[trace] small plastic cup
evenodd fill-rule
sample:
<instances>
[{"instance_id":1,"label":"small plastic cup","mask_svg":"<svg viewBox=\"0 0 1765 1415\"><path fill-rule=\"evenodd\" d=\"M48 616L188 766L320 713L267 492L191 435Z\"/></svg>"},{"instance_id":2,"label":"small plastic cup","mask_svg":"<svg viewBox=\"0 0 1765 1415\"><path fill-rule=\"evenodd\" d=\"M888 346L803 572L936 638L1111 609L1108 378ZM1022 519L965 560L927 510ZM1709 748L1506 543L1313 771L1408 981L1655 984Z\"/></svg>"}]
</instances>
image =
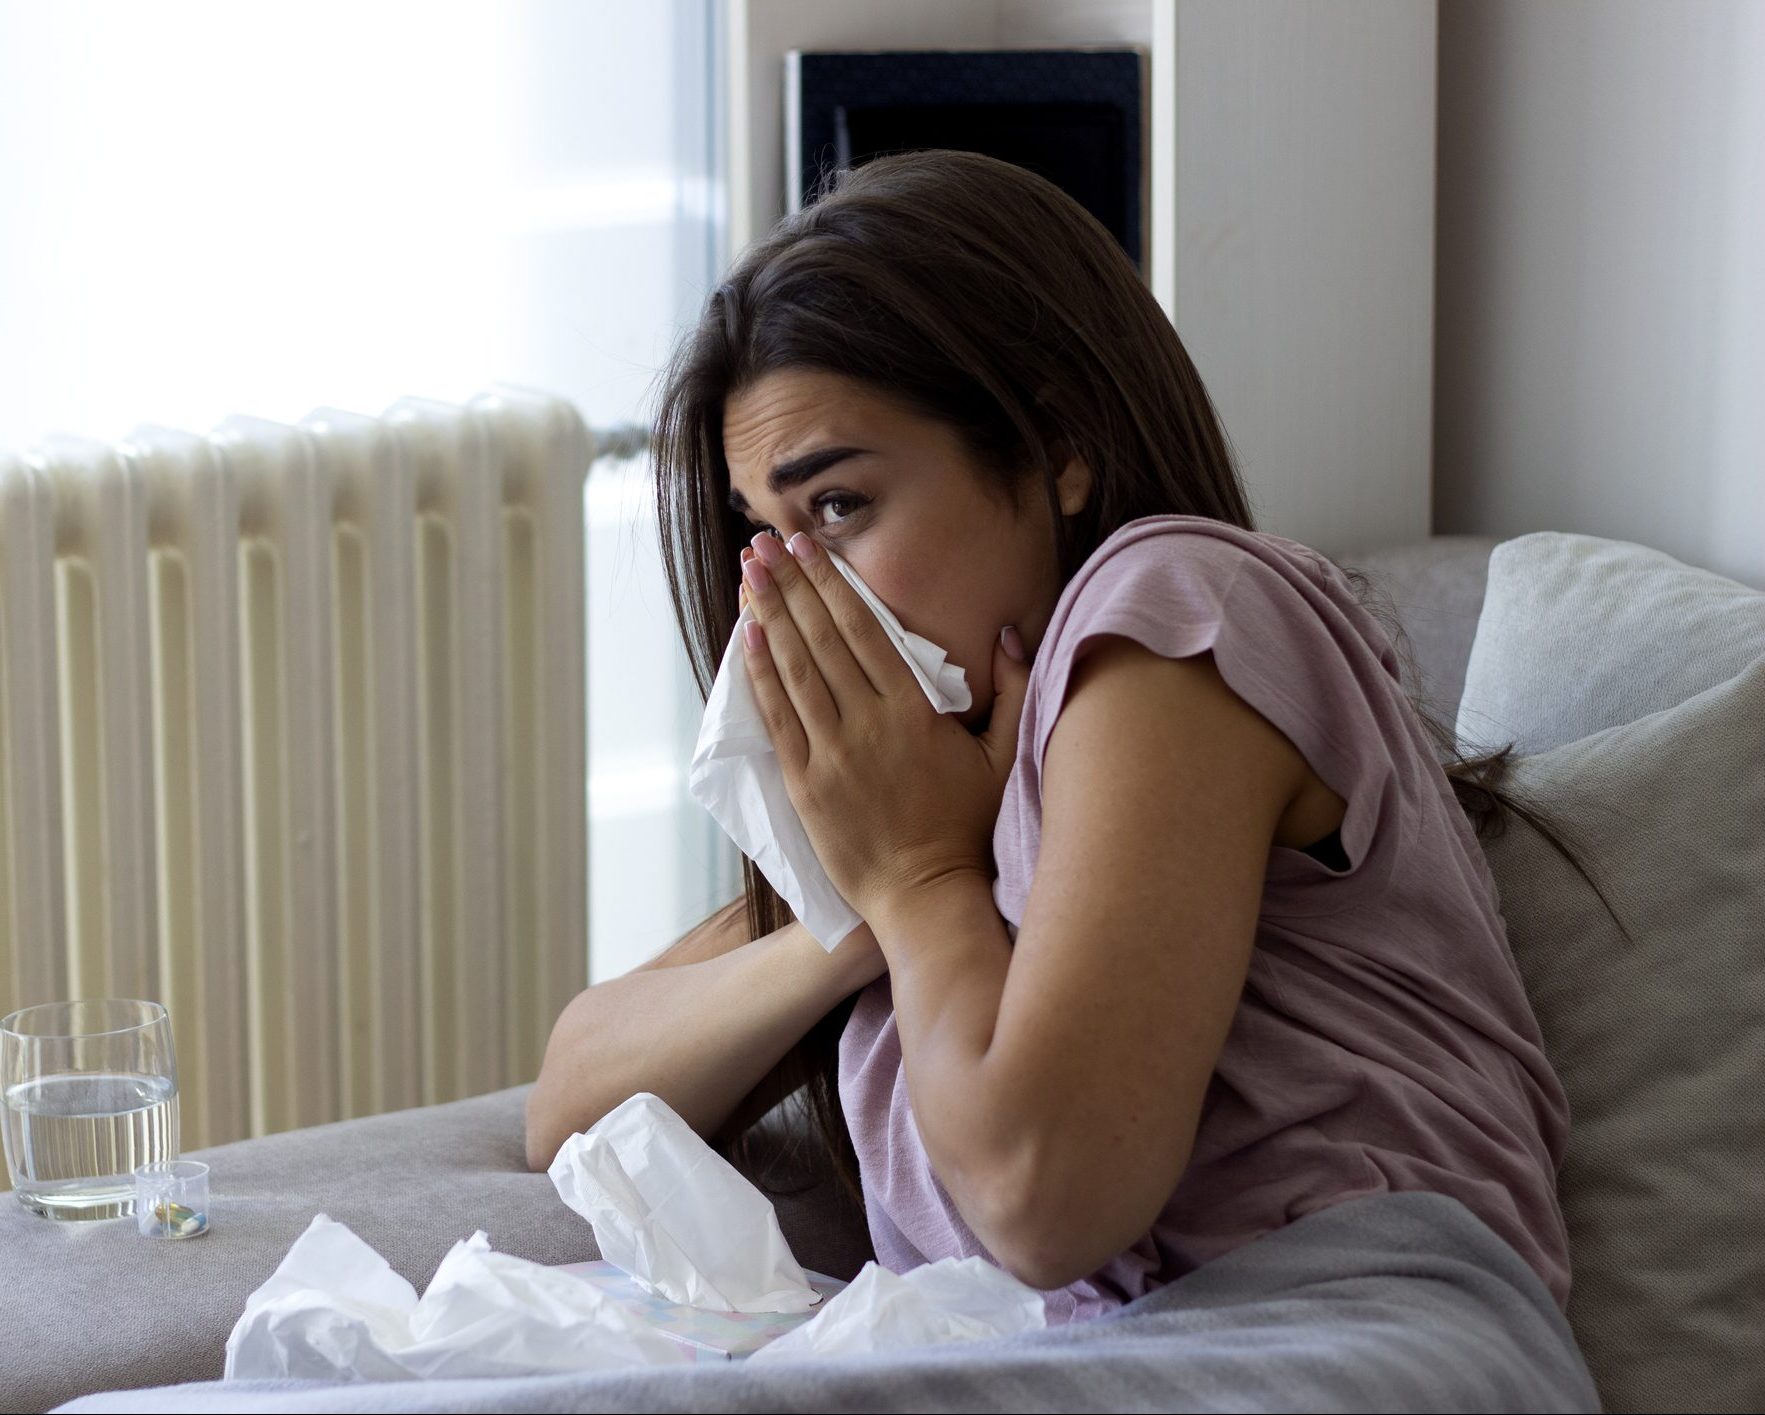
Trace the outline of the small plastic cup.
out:
<instances>
[{"instance_id":1,"label":"small plastic cup","mask_svg":"<svg viewBox=\"0 0 1765 1415\"><path fill-rule=\"evenodd\" d=\"M138 1232L145 1237L171 1239L198 1236L208 1230L209 1168L205 1163L189 1160L165 1160L140 1165L134 1172Z\"/></svg>"}]
</instances>

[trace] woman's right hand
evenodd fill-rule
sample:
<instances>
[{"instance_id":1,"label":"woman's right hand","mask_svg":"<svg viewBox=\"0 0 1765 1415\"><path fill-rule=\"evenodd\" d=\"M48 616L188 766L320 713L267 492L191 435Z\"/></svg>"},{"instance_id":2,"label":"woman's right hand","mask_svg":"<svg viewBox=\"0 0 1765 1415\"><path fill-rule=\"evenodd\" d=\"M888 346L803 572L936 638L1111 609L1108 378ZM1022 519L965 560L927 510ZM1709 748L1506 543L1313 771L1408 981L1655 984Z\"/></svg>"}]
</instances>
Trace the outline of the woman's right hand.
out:
<instances>
[{"instance_id":1,"label":"woman's right hand","mask_svg":"<svg viewBox=\"0 0 1765 1415\"><path fill-rule=\"evenodd\" d=\"M875 937L867 923L861 920L840 942L832 953L836 961L846 961L852 965L851 976L856 979L852 990L867 985L887 971L887 965ZM744 581L740 586L738 598L738 613L747 606L747 589ZM755 554L751 547L744 545L739 558L744 563Z\"/></svg>"}]
</instances>

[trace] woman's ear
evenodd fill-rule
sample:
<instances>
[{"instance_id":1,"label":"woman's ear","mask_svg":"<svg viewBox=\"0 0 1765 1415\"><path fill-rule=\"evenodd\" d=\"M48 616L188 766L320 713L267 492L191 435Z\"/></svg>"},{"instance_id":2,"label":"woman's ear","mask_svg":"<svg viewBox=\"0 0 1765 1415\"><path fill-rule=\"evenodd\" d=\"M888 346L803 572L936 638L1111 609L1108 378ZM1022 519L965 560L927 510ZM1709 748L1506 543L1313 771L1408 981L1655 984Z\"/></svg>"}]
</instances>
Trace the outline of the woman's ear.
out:
<instances>
[{"instance_id":1,"label":"woman's ear","mask_svg":"<svg viewBox=\"0 0 1765 1415\"><path fill-rule=\"evenodd\" d=\"M1088 501L1093 488L1093 474L1088 464L1084 459L1074 456L1067 458L1056 477L1056 488L1062 515L1073 516L1084 508Z\"/></svg>"},{"instance_id":2,"label":"woman's ear","mask_svg":"<svg viewBox=\"0 0 1765 1415\"><path fill-rule=\"evenodd\" d=\"M1093 486L1093 474L1087 462L1073 455L1069 438L1058 430L1058 424L1050 421L1048 427L1054 434L1048 446L1051 458L1060 469L1056 475L1056 490L1062 515L1076 515L1088 502ZM1037 407L1046 409L1055 390L1052 383L1042 386L1037 395Z\"/></svg>"}]
</instances>

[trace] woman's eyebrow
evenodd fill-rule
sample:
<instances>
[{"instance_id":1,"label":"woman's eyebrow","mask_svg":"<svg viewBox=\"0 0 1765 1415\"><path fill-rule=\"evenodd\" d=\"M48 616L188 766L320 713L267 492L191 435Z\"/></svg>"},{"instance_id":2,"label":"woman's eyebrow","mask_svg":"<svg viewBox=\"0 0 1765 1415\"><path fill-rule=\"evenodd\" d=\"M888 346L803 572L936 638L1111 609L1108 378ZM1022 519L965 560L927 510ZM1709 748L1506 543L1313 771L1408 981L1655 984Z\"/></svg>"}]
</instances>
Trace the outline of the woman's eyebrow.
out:
<instances>
[{"instance_id":1,"label":"woman's eyebrow","mask_svg":"<svg viewBox=\"0 0 1765 1415\"><path fill-rule=\"evenodd\" d=\"M777 495L810 479L830 467L852 457L870 454L870 449L846 446L819 449L785 461L774 467L767 477L769 490ZM735 511L745 514L749 508L746 498L738 491L732 489L728 496L728 506Z\"/></svg>"}]
</instances>

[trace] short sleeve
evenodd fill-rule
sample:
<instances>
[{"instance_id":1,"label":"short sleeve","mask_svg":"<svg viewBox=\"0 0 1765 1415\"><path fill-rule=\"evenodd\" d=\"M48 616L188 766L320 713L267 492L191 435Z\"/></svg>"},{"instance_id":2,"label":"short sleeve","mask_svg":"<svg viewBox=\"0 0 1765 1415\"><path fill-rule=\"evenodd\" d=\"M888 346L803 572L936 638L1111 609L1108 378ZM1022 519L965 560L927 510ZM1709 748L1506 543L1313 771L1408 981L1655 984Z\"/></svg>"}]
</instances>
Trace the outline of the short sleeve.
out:
<instances>
[{"instance_id":1,"label":"short sleeve","mask_svg":"<svg viewBox=\"0 0 1765 1415\"><path fill-rule=\"evenodd\" d=\"M1068 586L1035 665L1032 759L1038 783L1046 748L1076 664L1092 644L1104 635L1122 635L1165 657L1180 658L1210 651L1227 686L1286 736L1321 779L1348 802L1340 837L1350 867L1339 871L1300 850L1273 846L1267 882L1269 912L1330 913L1388 874L1394 852L1409 828L1401 796L1397 750L1413 751L1412 733L1419 730L1397 684L1396 658L1379 624L1361 607L1340 571L1296 543L1198 518L1172 517L1157 520L1194 523L1208 530L1172 529L1130 522L1136 533L1106 542Z\"/></svg>"}]
</instances>

